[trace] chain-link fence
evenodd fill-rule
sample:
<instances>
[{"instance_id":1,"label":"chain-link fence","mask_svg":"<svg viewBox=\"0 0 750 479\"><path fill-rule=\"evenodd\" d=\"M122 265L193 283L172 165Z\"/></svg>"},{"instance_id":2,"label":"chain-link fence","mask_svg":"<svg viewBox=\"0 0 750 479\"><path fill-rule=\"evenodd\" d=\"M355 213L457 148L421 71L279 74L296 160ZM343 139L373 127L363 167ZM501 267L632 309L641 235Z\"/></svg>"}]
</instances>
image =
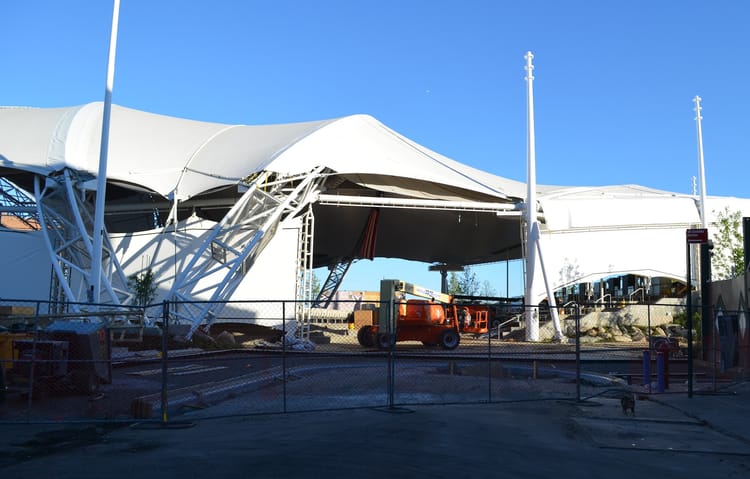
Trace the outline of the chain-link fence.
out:
<instances>
[{"instance_id":1,"label":"chain-link fence","mask_svg":"<svg viewBox=\"0 0 750 479\"><path fill-rule=\"evenodd\" d=\"M692 389L716 388L744 373L749 351L744 314L724 311L712 318L708 329L696 314L689 347L685 307L679 304L568 304L555 311L483 301L438 305L424 301L391 304L334 301L328 309L318 309L293 301L260 301L219 304L171 302L139 308L0 301L0 359L1 373L0 421L172 421L176 417L202 417L370 407L389 408L419 404L449 404L558 399L578 401L600 395L688 393ZM190 316L196 311L220 312L210 324Z\"/></svg>"}]
</instances>

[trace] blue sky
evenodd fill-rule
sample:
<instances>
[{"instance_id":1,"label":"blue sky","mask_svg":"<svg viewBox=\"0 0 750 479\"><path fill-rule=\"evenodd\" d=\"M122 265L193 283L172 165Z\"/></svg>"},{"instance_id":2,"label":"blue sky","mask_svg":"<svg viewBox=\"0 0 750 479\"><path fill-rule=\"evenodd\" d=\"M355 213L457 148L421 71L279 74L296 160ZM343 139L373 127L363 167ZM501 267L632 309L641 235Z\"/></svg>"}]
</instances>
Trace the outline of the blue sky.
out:
<instances>
[{"instance_id":1,"label":"blue sky","mask_svg":"<svg viewBox=\"0 0 750 479\"><path fill-rule=\"evenodd\" d=\"M703 136L708 194L748 197L750 136L749 47L750 2L739 0L698 1L434 0L122 0L113 102L133 108L205 121L252 124L304 121L366 112L411 139L459 161L508 178L525 181L526 142L525 51L534 52L537 177L539 183L566 185L634 184L690 194L698 168L693 96L703 97ZM46 107L75 105L103 99L112 0L3 0L0 4L0 104ZM348 289L376 289L379 279L395 276L437 289L440 277L420 264L378 260L356 262L343 286ZM511 268L511 287L506 287L504 265L476 269L500 294L521 292L519 268Z\"/></svg>"}]
</instances>

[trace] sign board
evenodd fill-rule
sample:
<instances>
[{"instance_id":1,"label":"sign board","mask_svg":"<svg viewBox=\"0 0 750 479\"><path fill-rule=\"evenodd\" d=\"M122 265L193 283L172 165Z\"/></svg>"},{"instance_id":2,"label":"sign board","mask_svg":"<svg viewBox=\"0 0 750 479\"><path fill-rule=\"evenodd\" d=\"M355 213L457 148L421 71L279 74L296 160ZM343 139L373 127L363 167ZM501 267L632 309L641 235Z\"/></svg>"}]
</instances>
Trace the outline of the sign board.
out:
<instances>
[{"instance_id":1,"label":"sign board","mask_svg":"<svg viewBox=\"0 0 750 479\"><path fill-rule=\"evenodd\" d=\"M708 230L704 228L699 228L697 229L686 229L686 235L687 243L708 243Z\"/></svg>"}]
</instances>

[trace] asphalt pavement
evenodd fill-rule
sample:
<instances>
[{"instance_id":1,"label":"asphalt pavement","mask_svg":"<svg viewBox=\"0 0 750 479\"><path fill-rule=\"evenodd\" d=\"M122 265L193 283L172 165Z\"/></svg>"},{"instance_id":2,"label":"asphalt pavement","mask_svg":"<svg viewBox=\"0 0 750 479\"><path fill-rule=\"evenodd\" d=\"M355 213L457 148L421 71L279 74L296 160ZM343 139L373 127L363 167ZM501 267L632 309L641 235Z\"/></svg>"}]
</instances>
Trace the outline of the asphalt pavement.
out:
<instances>
[{"instance_id":1,"label":"asphalt pavement","mask_svg":"<svg viewBox=\"0 0 750 479\"><path fill-rule=\"evenodd\" d=\"M750 382L725 385L720 391L695 394L691 399L685 394L642 395L635 401L635 414L624 413L619 398L602 395L581 400L542 400L460 405L394 407L244 416L221 415L223 404L213 406L211 411L188 412L167 423L153 422L133 423L0 424L0 469L5 477L41 477L53 474L55 478L230 477L281 478L303 477L332 478L431 477L512 478L621 477L750 477Z\"/></svg>"}]
</instances>

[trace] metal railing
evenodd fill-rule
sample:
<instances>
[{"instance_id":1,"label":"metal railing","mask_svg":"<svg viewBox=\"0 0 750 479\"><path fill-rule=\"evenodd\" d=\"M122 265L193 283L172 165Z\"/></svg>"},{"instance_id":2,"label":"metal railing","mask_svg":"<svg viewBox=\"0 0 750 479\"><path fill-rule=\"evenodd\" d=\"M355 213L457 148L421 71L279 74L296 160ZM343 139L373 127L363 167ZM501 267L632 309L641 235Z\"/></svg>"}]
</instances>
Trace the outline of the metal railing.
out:
<instances>
[{"instance_id":1,"label":"metal railing","mask_svg":"<svg viewBox=\"0 0 750 479\"><path fill-rule=\"evenodd\" d=\"M607 306L612 304L612 295L608 293L607 293L596 299L593 303L595 305L600 305L604 306L605 304L605 299L610 298L608 299L610 300L606 301Z\"/></svg>"},{"instance_id":2,"label":"metal railing","mask_svg":"<svg viewBox=\"0 0 750 479\"><path fill-rule=\"evenodd\" d=\"M644 302L645 300L645 289L643 288L639 288L629 294L628 297L629 301L633 302L633 297L639 293L641 294L640 302Z\"/></svg>"}]
</instances>

